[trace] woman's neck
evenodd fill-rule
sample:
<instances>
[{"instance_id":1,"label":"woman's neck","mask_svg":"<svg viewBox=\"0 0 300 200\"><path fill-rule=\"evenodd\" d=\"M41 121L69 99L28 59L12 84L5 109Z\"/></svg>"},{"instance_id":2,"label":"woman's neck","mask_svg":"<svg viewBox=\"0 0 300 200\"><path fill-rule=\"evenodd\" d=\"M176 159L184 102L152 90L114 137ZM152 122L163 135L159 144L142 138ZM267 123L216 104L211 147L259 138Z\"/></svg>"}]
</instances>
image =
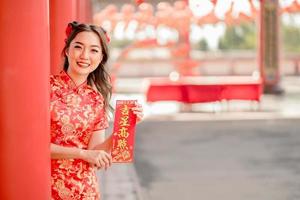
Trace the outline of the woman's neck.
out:
<instances>
[{"instance_id":1,"label":"woman's neck","mask_svg":"<svg viewBox=\"0 0 300 200\"><path fill-rule=\"evenodd\" d=\"M82 84L87 81L87 76L80 75L75 73L73 73L69 70L67 70L67 73L75 84L77 86L81 85Z\"/></svg>"}]
</instances>

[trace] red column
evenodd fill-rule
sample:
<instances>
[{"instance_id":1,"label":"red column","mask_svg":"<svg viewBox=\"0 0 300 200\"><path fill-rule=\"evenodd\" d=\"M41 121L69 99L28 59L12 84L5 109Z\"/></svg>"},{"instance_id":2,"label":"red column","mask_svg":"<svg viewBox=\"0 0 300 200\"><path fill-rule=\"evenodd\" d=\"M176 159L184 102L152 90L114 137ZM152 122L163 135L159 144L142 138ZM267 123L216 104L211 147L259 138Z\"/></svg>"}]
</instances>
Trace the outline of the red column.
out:
<instances>
[{"instance_id":1,"label":"red column","mask_svg":"<svg viewBox=\"0 0 300 200\"><path fill-rule=\"evenodd\" d=\"M63 48L66 35L65 34L65 30L68 23L72 21L77 20L77 0L51 0L50 3L50 43L51 51L50 55L51 61L51 74L56 74L60 72L58 71L61 71L63 63L62 62L61 52Z\"/></svg>"},{"instance_id":2,"label":"red column","mask_svg":"<svg viewBox=\"0 0 300 200\"><path fill-rule=\"evenodd\" d=\"M15 0L2 0L0 3L0 22L1 26L0 37L0 64L1 68L0 79L0 175L0 199L7 200L35 199L44 200L50 200L50 157L49 142L50 138L49 121L49 32L48 1L44 0L37 1L33 0L22 1Z\"/></svg>"},{"instance_id":3,"label":"red column","mask_svg":"<svg viewBox=\"0 0 300 200\"><path fill-rule=\"evenodd\" d=\"M91 1L89 0L77 0L77 19L81 22L88 23L92 23L92 8Z\"/></svg>"}]
</instances>

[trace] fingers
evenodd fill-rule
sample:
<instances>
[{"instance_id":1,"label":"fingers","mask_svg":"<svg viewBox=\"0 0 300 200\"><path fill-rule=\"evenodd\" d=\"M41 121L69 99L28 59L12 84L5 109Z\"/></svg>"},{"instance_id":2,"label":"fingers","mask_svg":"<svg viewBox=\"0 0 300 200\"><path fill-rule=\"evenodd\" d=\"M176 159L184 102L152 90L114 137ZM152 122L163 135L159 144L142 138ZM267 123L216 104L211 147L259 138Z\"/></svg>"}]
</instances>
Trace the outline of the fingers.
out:
<instances>
[{"instance_id":1,"label":"fingers","mask_svg":"<svg viewBox=\"0 0 300 200\"><path fill-rule=\"evenodd\" d=\"M109 166L110 166L109 159L108 160L105 156L101 158L101 162L103 167L104 167L104 168L106 171Z\"/></svg>"},{"instance_id":2,"label":"fingers","mask_svg":"<svg viewBox=\"0 0 300 200\"><path fill-rule=\"evenodd\" d=\"M108 166L111 166L112 162L112 158L110 154L106 153L106 157L108 161Z\"/></svg>"},{"instance_id":3,"label":"fingers","mask_svg":"<svg viewBox=\"0 0 300 200\"><path fill-rule=\"evenodd\" d=\"M137 121L141 121L144 115L143 113L143 109L141 104L137 103L135 104L136 106L132 108L133 113L137 116Z\"/></svg>"},{"instance_id":4,"label":"fingers","mask_svg":"<svg viewBox=\"0 0 300 200\"><path fill-rule=\"evenodd\" d=\"M100 159L96 159L95 165L98 169L102 168L102 163L101 165Z\"/></svg>"},{"instance_id":5,"label":"fingers","mask_svg":"<svg viewBox=\"0 0 300 200\"><path fill-rule=\"evenodd\" d=\"M107 168L111 166L112 160L111 156L107 153L104 151L100 151L98 155L98 156L97 160L99 164L97 166L98 169L105 168L103 169L107 170Z\"/></svg>"}]
</instances>

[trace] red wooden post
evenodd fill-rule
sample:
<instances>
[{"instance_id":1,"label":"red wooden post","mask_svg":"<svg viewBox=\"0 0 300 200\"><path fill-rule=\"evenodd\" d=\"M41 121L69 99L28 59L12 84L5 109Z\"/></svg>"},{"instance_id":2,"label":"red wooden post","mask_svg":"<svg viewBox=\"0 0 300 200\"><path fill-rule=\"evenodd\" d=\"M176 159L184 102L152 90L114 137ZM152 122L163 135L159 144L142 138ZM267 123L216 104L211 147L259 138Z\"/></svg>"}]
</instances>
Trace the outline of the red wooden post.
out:
<instances>
[{"instance_id":1,"label":"red wooden post","mask_svg":"<svg viewBox=\"0 0 300 200\"><path fill-rule=\"evenodd\" d=\"M46 200L50 199L51 194L50 185L50 154L49 143L50 139L49 118L49 55L50 51L49 42L49 31L48 0L42 0L37 1L33 0L22 1L14 0L2 0L0 3L0 21L1 27L0 36L0 64L1 68L0 79L0 155L0 199L7 200L33 199Z\"/></svg>"},{"instance_id":2,"label":"red wooden post","mask_svg":"<svg viewBox=\"0 0 300 200\"><path fill-rule=\"evenodd\" d=\"M91 1L89 0L77 0L77 19L81 22L88 23L92 23L92 8Z\"/></svg>"},{"instance_id":3,"label":"red wooden post","mask_svg":"<svg viewBox=\"0 0 300 200\"><path fill-rule=\"evenodd\" d=\"M77 20L77 0L51 0L50 3L50 44L51 50L50 48L51 68L51 74L56 74L60 72L58 71L61 71L63 63L62 62L61 52L63 48L66 35L65 34L65 30L68 23L72 21Z\"/></svg>"}]
</instances>

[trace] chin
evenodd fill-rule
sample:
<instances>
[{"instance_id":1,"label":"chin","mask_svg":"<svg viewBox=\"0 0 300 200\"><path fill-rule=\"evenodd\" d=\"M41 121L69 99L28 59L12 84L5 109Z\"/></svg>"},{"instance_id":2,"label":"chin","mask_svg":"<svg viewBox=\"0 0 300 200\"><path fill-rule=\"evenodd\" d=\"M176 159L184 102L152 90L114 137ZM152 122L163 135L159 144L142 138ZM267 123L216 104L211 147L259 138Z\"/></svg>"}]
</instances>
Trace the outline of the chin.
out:
<instances>
[{"instance_id":1,"label":"chin","mask_svg":"<svg viewBox=\"0 0 300 200\"><path fill-rule=\"evenodd\" d=\"M76 67L76 69L73 69L74 72L79 75L85 76L90 75L88 74L92 71L91 70L90 68L84 68Z\"/></svg>"}]
</instances>

